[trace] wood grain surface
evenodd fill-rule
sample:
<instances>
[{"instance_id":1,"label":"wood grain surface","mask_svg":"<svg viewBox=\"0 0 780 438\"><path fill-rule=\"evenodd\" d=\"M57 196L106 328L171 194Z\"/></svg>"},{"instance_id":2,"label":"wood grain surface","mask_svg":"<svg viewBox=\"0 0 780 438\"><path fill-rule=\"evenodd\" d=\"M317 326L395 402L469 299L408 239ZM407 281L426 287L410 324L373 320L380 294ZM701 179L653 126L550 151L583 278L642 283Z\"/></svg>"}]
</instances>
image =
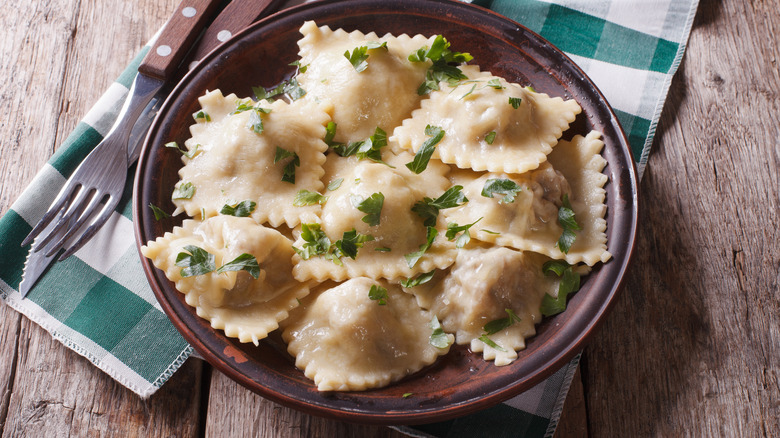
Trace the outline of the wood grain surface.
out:
<instances>
[{"instance_id":1,"label":"wood grain surface","mask_svg":"<svg viewBox=\"0 0 780 438\"><path fill-rule=\"evenodd\" d=\"M780 30L780 1L702 0L682 67L674 79L640 191L640 232L635 262L616 306L584 353L580 369L568 397L556 437L735 436L780 437L780 251L778 224L780 145L780 76L778 69ZM3 437L48 436L400 437L392 429L348 424L308 416L261 399L197 360L191 360L150 400L142 400L53 339L29 320L0 303L0 433ZM0 9L0 185L0 213L5 213L38 170L130 60L176 8L178 0L33 0Z\"/></svg>"}]
</instances>

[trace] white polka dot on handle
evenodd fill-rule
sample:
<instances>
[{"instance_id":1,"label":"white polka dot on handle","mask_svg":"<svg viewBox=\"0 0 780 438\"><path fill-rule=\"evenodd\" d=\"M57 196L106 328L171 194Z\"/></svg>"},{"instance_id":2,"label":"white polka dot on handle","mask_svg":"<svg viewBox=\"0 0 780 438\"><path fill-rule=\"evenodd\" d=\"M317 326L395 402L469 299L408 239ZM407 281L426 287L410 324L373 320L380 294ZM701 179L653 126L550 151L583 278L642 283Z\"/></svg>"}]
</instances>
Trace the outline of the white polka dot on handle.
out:
<instances>
[{"instance_id":1,"label":"white polka dot on handle","mask_svg":"<svg viewBox=\"0 0 780 438\"><path fill-rule=\"evenodd\" d=\"M224 42L228 40L232 35L230 31L226 30L222 30L217 34L217 38L220 42Z\"/></svg>"},{"instance_id":2,"label":"white polka dot on handle","mask_svg":"<svg viewBox=\"0 0 780 438\"><path fill-rule=\"evenodd\" d=\"M171 47L167 45L162 45L157 47L156 52L159 56L163 56L164 57L170 55L172 51Z\"/></svg>"},{"instance_id":3,"label":"white polka dot on handle","mask_svg":"<svg viewBox=\"0 0 780 438\"><path fill-rule=\"evenodd\" d=\"M196 15L197 12L195 8L191 7L185 7L182 11L182 15L187 18L190 18Z\"/></svg>"}]
</instances>

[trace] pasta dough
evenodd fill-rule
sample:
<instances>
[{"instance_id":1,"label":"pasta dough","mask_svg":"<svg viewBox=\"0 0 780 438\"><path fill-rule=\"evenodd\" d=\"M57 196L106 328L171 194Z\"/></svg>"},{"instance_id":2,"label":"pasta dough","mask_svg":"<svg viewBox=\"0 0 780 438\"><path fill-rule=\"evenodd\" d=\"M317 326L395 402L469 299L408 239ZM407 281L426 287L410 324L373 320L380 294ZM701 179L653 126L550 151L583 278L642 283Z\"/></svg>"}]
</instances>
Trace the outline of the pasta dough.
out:
<instances>
[{"instance_id":1,"label":"pasta dough","mask_svg":"<svg viewBox=\"0 0 780 438\"><path fill-rule=\"evenodd\" d=\"M414 298L402 292L398 286L365 278L353 278L335 287L325 290L310 300L286 322L283 337L288 344L288 350L296 359L296 366L304 371L305 375L314 381L320 391L355 391L385 386L434 362L437 357L448 352L450 347L436 348L430 344L432 314L416 306ZM368 297L372 286L387 287L386 304L382 305Z\"/></svg>"},{"instance_id":2,"label":"pasta dough","mask_svg":"<svg viewBox=\"0 0 780 438\"><path fill-rule=\"evenodd\" d=\"M277 231L257 224L252 219L221 215L202 221L187 220L179 227L141 248L142 255L151 259L158 268L164 271L167 278L175 283L178 290L184 292L186 302L195 308L199 316L210 321L213 328L223 329L227 336L237 338L242 342L257 342L278 327L278 322L287 317L289 310L297 306L298 300L309 293L308 285L294 280L292 276L292 250L289 240ZM188 252L187 246L196 246L213 255L215 266L221 266L244 253L250 254L257 259L260 274L256 280L245 271L212 272L201 275L182 277L182 268L176 265L178 254Z\"/></svg>"}]
</instances>

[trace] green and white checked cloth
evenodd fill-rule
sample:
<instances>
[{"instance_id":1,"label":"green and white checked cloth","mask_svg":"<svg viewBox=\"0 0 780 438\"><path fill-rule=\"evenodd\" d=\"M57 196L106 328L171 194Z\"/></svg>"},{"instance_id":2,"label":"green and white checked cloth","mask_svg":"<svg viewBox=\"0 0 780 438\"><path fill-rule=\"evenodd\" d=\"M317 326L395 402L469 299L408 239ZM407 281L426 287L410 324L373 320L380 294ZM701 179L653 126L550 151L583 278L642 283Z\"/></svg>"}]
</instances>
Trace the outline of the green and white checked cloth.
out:
<instances>
[{"instance_id":1,"label":"green and white checked cloth","mask_svg":"<svg viewBox=\"0 0 780 438\"><path fill-rule=\"evenodd\" d=\"M134 242L130 209L131 185L127 186L124 198L109 222L87 245L66 261L53 264L24 301L17 290L28 249L19 245L73 170L107 132L116 115L145 51L138 56L100 99L0 221L0 295L6 303L44 328L53 336L142 397L150 397L193 352L161 310L145 279ZM473 2L509 17L538 33L568 54L592 78L616 111L630 142L641 176L671 80L682 58L699 0L474 0ZM398 429L410 435L423 437L526 436L551 436L555 429L577 362L577 358L545 381L518 397L482 412L442 423Z\"/></svg>"}]
</instances>

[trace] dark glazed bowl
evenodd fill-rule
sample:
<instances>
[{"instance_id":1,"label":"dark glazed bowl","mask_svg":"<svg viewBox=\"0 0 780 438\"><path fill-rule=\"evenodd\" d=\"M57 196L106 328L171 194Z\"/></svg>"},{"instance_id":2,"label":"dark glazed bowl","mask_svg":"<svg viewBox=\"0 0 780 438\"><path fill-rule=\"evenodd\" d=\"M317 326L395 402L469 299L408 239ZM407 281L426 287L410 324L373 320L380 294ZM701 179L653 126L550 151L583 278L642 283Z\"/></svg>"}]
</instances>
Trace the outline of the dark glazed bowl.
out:
<instances>
[{"instance_id":1,"label":"dark glazed bowl","mask_svg":"<svg viewBox=\"0 0 780 438\"><path fill-rule=\"evenodd\" d=\"M148 207L150 203L172 212L171 189L178 180L180 157L162 146L169 141L183 142L188 136L193 113L199 109L197 98L213 88L243 96L253 96L251 86L272 87L294 73L289 64L297 59L298 29L305 20L315 20L319 25L384 34L443 34L457 51L470 52L483 69L550 95L576 99L584 110L565 137L597 130L604 134L607 182L608 247L614 259L592 271L563 313L543 321L515 362L499 368L459 345L433 365L386 388L353 393L321 393L295 366L278 336L263 340L259 347L229 339L198 316L166 277L142 256L144 269L158 300L175 326L203 357L222 372L258 394L285 405L310 413L350 421L380 424L411 424L438 421L484 409L525 391L549 376L581 350L615 299L632 252L637 224L637 185L633 159L617 119L601 93L571 60L536 34L499 15L471 5L447 0L351 0L318 2L283 11L248 28L204 59L172 92L151 129L137 171L134 201L135 232L139 246L180 224L182 217L156 221ZM404 393L414 393L413 397L403 398Z\"/></svg>"}]
</instances>

